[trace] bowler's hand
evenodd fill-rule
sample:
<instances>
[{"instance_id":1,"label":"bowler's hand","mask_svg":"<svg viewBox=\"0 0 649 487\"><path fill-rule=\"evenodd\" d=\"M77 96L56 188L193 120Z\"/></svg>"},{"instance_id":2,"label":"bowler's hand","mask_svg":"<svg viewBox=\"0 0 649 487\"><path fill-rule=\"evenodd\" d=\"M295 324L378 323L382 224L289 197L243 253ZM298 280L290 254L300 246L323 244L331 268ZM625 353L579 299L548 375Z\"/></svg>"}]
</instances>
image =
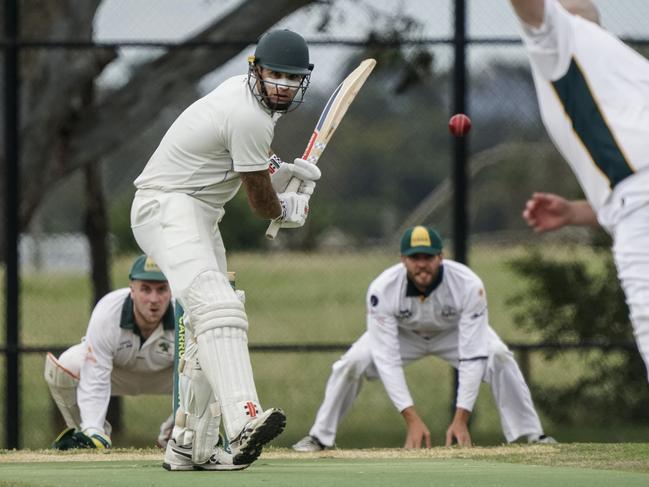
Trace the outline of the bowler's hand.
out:
<instances>
[{"instance_id":1,"label":"bowler's hand","mask_svg":"<svg viewBox=\"0 0 649 487\"><path fill-rule=\"evenodd\" d=\"M534 229L535 232L542 232L554 230L570 224L571 212L571 207L569 201L557 195L546 193L534 193L531 198L527 201L522 215L527 224Z\"/></svg>"},{"instance_id":2,"label":"bowler's hand","mask_svg":"<svg viewBox=\"0 0 649 487\"><path fill-rule=\"evenodd\" d=\"M595 212L587 201L583 200L569 201L555 194L543 193L534 193L531 199L527 201L525 209L522 215L526 222L530 226L537 232L543 232L557 229L567 225L598 225L597 217Z\"/></svg>"}]
</instances>

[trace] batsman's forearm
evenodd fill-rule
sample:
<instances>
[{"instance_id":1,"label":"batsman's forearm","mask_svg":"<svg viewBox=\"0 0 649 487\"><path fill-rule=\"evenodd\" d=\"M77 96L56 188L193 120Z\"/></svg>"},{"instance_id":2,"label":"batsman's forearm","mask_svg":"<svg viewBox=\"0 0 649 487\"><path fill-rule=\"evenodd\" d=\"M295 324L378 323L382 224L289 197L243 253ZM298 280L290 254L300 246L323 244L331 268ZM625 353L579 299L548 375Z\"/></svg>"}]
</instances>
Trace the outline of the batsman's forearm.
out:
<instances>
[{"instance_id":1,"label":"batsman's forearm","mask_svg":"<svg viewBox=\"0 0 649 487\"><path fill-rule=\"evenodd\" d=\"M279 201L270 181L268 171L259 171L247 173L241 173L240 176L247 195L249 204L253 212L258 216L265 219L274 219L280 216L282 211Z\"/></svg>"}]
</instances>

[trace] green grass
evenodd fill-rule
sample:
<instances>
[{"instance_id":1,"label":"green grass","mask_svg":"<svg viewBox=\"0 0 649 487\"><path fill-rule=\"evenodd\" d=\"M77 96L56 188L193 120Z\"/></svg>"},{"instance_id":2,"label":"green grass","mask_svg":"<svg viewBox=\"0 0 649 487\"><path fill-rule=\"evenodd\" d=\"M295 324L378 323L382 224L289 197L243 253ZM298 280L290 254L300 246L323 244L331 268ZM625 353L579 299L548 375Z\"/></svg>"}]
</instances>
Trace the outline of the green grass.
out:
<instances>
[{"instance_id":1,"label":"green grass","mask_svg":"<svg viewBox=\"0 0 649 487\"><path fill-rule=\"evenodd\" d=\"M48 486L158 486L177 485L181 482L198 487L224 481L229 486L269 487L280 486L358 487L369 486L452 486L456 487L493 486L506 487L533 486L606 487L622 485L626 487L646 486L649 481L649 445L611 444L582 444L532 447L510 446L506 447L462 449L436 448L429 450L336 450L315 454L300 454L280 449L271 449L249 468L238 472L194 472L168 473L161 468L161 454L154 451L115 450L111 452L0 452L0 487L19 486L43 487Z\"/></svg>"},{"instance_id":2,"label":"green grass","mask_svg":"<svg viewBox=\"0 0 649 487\"><path fill-rule=\"evenodd\" d=\"M371 251L339 253L234 253L229 255L229 268L237 272L237 287L246 290L251 344L294 343L352 343L365 329L365 295L368 284L386 267L398 261L396 252ZM284 407L288 417L287 431L275 442L279 446L288 446L306 434L318 409L331 366L342 352L316 353L252 353L253 368L262 405ZM84 333L91 308L91 291L87 276L32 273L22 276L21 342L30 346L64 346L77 343ZM349 415L341 424L337 444L342 447L397 447L402 444L404 432L403 421L388 399L380 382L366 383ZM536 338L513 327L507 300L520 284L504 262L524 251L520 248L476 246L471 255L471 267L482 277L488 293L491 324L506 341L533 342ZM436 358L427 358L407 368L406 374L418 409L431 430L435 446L442 444L451 412L453 374L449 366ZM58 432L54 419L58 417L42 377L43 356L27 355L22 358L22 447L41 448L49 445ZM170 413L170 397L142 396L124 399L124 429L113 437L115 446L150 447L155 439L159 425ZM638 441L649 437L649 427L622 427L614 424L568 429L545 422L546 430L564 441ZM479 445L497 445L503 442L499 421L488 387L483 386L472 422L473 439ZM541 355L535 354L531 361L532 380L536 382L568 380L582 371L580 355L574 353L558 366L548 367ZM114 262L112 272L114 288L126 286L132 257L123 257ZM0 442L4 442L3 422L0 426ZM4 390L4 375L0 380L0 390ZM5 402L0 401L0 414Z\"/></svg>"}]
</instances>

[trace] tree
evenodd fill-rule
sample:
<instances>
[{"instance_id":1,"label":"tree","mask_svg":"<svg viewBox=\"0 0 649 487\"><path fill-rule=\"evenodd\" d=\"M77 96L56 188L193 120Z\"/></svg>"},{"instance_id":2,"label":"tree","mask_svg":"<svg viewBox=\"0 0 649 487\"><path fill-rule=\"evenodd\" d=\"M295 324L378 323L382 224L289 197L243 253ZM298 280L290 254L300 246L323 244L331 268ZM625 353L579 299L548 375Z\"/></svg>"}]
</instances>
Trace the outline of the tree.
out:
<instances>
[{"instance_id":1,"label":"tree","mask_svg":"<svg viewBox=\"0 0 649 487\"><path fill-rule=\"evenodd\" d=\"M20 217L21 227L26 228L49 189L78 169L98 162L136 142L148 126L154 123L159 114L170 107L176 111L195 98L194 87L201 77L219 67L280 20L315 0L275 0L271 9L264 0L247 0L188 41L222 43L219 48L172 49L162 56L137 67L126 85L103 95L89 106L83 101L86 90L117 55L113 48L89 49L59 49L23 48L20 55L21 96L21 194ZM21 40L36 42L91 42L93 21L101 0L62 0L55 2L44 0L22 0L21 5ZM0 181L6 183L4 160L0 161L2 169Z\"/></svg>"},{"instance_id":2,"label":"tree","mask_svg":"<svg viewBox=\"0 0 649 487\"><path fill-rule=\"evenodd\" d=\"M630 350L615 348L625 344L633 344L633 330L628 318L628 311L609 248L611 239L601 231L592 250L586 251L583 247L562 245L561 252L550 256L535 249L525 256L512 260L509 265L527 282L509 301L515 308L514 321L518 327L539 336L540 341L567 344L589 343L602 344L598 350L581 352L580 361L583 365L583 373L578 377L566 377L552 384L532 385L535 401L548 417L561 423L596 424L603 422L631 423L647 419L647 403L649 399L649 391L646 386L646 370L641 357L634 346ZM550 363L561 358L563 353L556 349L549 349L543 353Z\"/></svg>"}]
</instances>

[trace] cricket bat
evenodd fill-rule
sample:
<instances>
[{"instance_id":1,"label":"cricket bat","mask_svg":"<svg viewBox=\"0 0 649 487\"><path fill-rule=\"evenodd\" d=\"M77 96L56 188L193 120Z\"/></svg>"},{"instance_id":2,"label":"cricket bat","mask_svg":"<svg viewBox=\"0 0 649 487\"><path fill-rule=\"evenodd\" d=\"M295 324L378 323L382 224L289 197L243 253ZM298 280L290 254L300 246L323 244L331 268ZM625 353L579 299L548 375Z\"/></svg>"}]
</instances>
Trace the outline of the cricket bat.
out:
<instances>
[{"instance_id":1,"label":"cricket bat","mask_svg":"<svg viewBox=\"0 0 649 487\"><path fill-rule=\"evenodd\" d=\"M376 64L376 60L370 58L365 60L341 82L331 95L322 112L307 145L302 158L312 163L316 164L352 102L360 90ZM280 227L280 223L272 221L266 231L266 238L274 239ZM296 178L291 178L285 192L296 192L301 182Z\"/></svg>"}]
</instances>

